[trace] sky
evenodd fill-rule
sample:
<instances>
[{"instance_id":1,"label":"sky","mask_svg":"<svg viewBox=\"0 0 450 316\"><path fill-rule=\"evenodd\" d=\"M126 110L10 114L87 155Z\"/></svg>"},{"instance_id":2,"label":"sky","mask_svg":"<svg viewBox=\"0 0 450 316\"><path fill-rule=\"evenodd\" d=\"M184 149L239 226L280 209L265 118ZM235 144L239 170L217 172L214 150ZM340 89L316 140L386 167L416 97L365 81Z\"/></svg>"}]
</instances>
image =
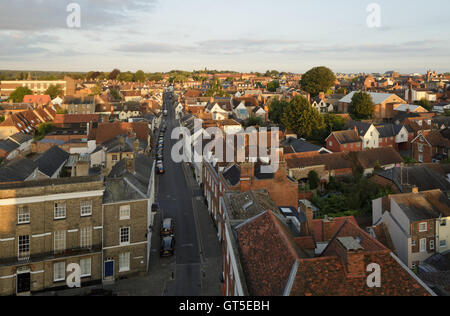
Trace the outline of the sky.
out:
<instances>
[{"instance_id":1,"label":"sky","mask_svg":"<svg viewBox=\"0 0 450 316\"><path fill-rule=\"evenodd\" d=\"M0 0L0 69L23 70L84 71L110 71L115 68L125 71L143 70L147 72L167 71L177 69L190 71L204 68L247 72L254 71L264 72L269 69L302 73L315 66L326 66L337 72L348 73L398 71L403 73L424 72L429 69L450 73L450 1L446 0L343 0L127 0ZM79 4L80 11L80 27L68 27L67 18L74 16L66 8L71 3ZM369 27L367 20L376 21L377 11L367 10L373 2L379 7L379 27Z\"/></svg>"}]
</instances>

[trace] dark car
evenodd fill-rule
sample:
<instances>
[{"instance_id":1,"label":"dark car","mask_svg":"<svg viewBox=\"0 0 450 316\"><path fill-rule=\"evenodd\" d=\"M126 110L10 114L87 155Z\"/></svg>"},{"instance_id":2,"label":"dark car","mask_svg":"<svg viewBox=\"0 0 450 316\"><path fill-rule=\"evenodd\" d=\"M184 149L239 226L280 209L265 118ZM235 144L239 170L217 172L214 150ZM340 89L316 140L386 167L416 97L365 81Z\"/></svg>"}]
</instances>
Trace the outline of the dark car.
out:
<instances>
[{"instance_id":1,"label":"dark car","mask_svg":"<svg viewBox=\"0 0 450 316\"><path fill-rule=\"evenodd\" d=\"M168 237L164 237L161 241L160 256L163 257L169 257L174 255L175 249L175 238L172 236L166 236Z\"/></svg>"},{"instance_id":2,"label":"dark car","mask_svg":"<svg viewBox=\"0 0 450 316\"><path fill-rule=\"evenodd\" d=\"M152 213L157 213L159 210L159 204L155 203L151 205L153 206L152 207L151 209Z\"/></svg>"},{"instance_id":3,"label":"dark car","mask_svg":"<svg viewBox=\"0 0 450 316\"><path fill-rule=\"evenodd\" d=\"M174 234L175 226L174 220L170 218L165 218L167 219L164 219L161 225L161 229L160 234L162 236L170 236Z\"/></svg>"},{"instance_id":4,"label":"dark car","mask_svg":"<svg viewBox=\"0 0 450 316\"><path fill-rule=\"evenodd\" d=\"M160 174L161 175L165 173L165 171L162 163L158 164L157 163L156 168L157 174Z\"/></svg>"}]
</instances>

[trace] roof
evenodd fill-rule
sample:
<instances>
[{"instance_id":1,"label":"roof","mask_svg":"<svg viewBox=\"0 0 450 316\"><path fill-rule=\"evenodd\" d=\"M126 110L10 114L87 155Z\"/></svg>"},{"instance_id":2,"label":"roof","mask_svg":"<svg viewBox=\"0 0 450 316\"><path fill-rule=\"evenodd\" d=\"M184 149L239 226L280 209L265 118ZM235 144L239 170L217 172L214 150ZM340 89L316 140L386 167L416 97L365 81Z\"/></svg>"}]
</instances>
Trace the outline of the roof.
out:
<instances>
[{"instance_id":1,"label":"roof","mask_svg":"<svg viewBox=\"0 0 450 316\"><path fill-rule=\"evenodd\" d=\"M57 146L53 146L41 155L35 160L38 165L38 168L40 172L48 176L48 177L52 177L61 167L63 165L68 161L70 154L63 150Z\"/></svg>"},{"instance_id":2,"label":"roof","mask_svg":"<svg viewBox=\"0 0 450 316\"><path fill-rule=\"evenodd\" d=\"M8 137L12 140L18 144L22 144L33 139L33 137L29 135L20 132Z\"/></svg>"},{"instance_id":3,"label":"roof","mask_svg":"<svg viewBox=\"0 0 450 316\"><path fill-rule=\"evenodd\" d=\"M423 165L412 166L398 167L387 170L382 170L377 172L378 175L393 182L402 192L411 188L411 186L415 186L419 188L419 191L425 191L437 189L440 189L445 192L450 190L450 183L446 177L429 166Z\"/></svg>"},{"instance_id":4,"label":"roof","mask_svg":"<svg viewBox=\"0 0 450 316\"><path fill-rule=\"evenodd\" d=\"M287 163L289 169L293 169L310 167L315 166L325 166L327 170L351 169L355 166L353 162L347 153L331 153L331 154L311 156L306 157L286 156L285 159Z\"/></svg>"},{"instance_id":5,"label":"roof","mask_svg":"<svg viewBox=\"0 0 450 316\"><path fill-rule=\"evenodd\" d=\"M226 181L232 186L233 186L237 185L240 181L240 168L238 165L234 164L224 170L222 174Z\"/></svg>"},{"instance_id":6,"label":"roof","mask_svg":"<svg viewBox=\"0 0 450 316\"><path fill-rule=\"evenodd\" d=\"M412 223L415 222L426 220L439 218L442 214L446 216L450 216L450 202L446 194L445 194L440 190L433 190L416 193L412 193L391 195L391 200L395 201Z\"/></svg>"},{"instance_id":7,"label":"roof","mask_svg":"<svg viewBox=\"0 0 450 316\"><path fill-rule=\"evenodd\" d=\"M232 214L228 214L233 220L238 219L248 219L253 217L265 211L270 210L275 213L280 213L277 206L270 197L268 192L264 190L254 190L256 191L242 192L226 192L226 201L231 207Z\"/></svg>"},{"instance_id":8,"label":"roof","mask_svg":"<svg viewBox=\"0 0 450 316\"><path fill-rule=\"evenodd\" d=\"M346 130L344 131L337 131L332 133L333 136L337 139L340 144L344 144L355 143L361 142L361 138L358 135L356 131L352 130Z\"/></svg>"},{"instance_id":9,"label":"roof","mask_svg":"<svg viewBox=\"0 0 450 316\"><path fill-rule=\"evenodd\" d=\"M18 148L20 145L16 143L9 139L5 139L7 140L0 141L0 150L5 151L3 152L9 153Z\"/></svg>"},{"instance_id":10,"label":"roof","mask_svg":"<svg viewBox=\"0 0 450 316\"><path fill-rule=\"evenodd\" d=\"M248 291L251 296L281 296L283 295L295 261L300 257L301 250L299 249L287 227L272 211L267 211L240 225L236 228L237 240L239 247L241 256L241 262L246 278Z\"/></svg>"},{"instance_id":11,"label":"roof","mask_svg":"<svg viewBox=\"0 0 450 316\"><path fill-rule=\"evenodd\" d=\"M362 122L358 121L348 121L345 126L346 129L352 129L353 131L355 128L359 136L364 136L373 124L371 123Z\"/></svg>"},{"instance_id":12,"label":"roof","mask_svg":"<svg viewBox=\"0 0 450 316\"><path fill-rule=\"evenodd\" d=\"M48 95L25 95L23 99L23 102L26 103L32 103L47 104L51 102L51 97Z\"/></svg>"},{"instance_id":13,"label":"roof","mask_svg":"<svg viewBox=\"0 0 450 316\"><path fill-rule=\"evenodd\" d=\"M371 96L374 103L375 104L380 104L384 102L391 97L397 95L390 93L383 93L369 92L365 92L367 93ZM346 103L351 103L352 101L353 96L357 93L362 92L360 91L353 91L341 99L340 98L339 102Z\"/></svg>"},{"instance_id":14,"label":"roof","mask_svg":"<svg viewBox=\"0 0 450 316\"><path fill-rule=\"evenodd\" d=\"M323 148L319 146L317 146L306 141L305 140L292 138L290 137L281 143L281 145L287 147L291 147L295 153L296 153L317 152Z\"/></svg>"},{"instance_id":15,"label":"roof","mask_svg":"<svg viewBox=\"0 0 450 316\"><path fill-rule=\"evenodd\" d=\"M430 295L429 291L409 271L395 259L389 250L350 220L345 220L334 235L321 257L308 259L299 259L295 276L290 293L291 296L420 296ZM383 272L381 287L370 288L367 284L367 266L373 263L377 263ZM352 264L347 264L347 256L353 256Z\"/></svg>"},{"instance_id":16,"label":"roof","mask_svg":"<svg viewBox=\"0 0 450 316\"><path fill-rule=\"evenodd\" d=\"M390 147L380 147L382 148L369 149L362 151L352 153L355 157L360 166L365 169L369 169L377 167L378 165L382 167L393 164L399 164L403 162L403 160L399 153L394 149Z\"/></svg>"},{"instance_id":17,"label":"roof","mask_svg":"<svg viewBox=\"0 0 450 316\"><path fill-rule=\"evenodd\" d=\"M21 159L4 166L0 167L0 182L6 182L25 181L38 167L37 163L32 160L28 159Z\"/></svg>"},{"instance_id":18,"label":"roof","mask_svg":"<svg viewBox=\"0 0 450 316\"><path fill-rule=\"evenodd\" d=\"M65 124L82 123L99 122L99 114L56 114L54 121L54 124Z\"/></svg>"},{"instance_id":19,"label":"roof","mask_svg":"<svg viewBox=\"0 0 450 316\"><path fill-rule=\"evenodd\" d=\"M100 123L97 128L92 128L88 137L90 140L95 139L97 144L101 144L115 138L119 135L123 135L136 134L136 136L139 140L148 141L148 137L150 134L150 130L148 122L135 122L131 123L125 122L114 122L112 123Z\"/></svg>"}]
</instances>

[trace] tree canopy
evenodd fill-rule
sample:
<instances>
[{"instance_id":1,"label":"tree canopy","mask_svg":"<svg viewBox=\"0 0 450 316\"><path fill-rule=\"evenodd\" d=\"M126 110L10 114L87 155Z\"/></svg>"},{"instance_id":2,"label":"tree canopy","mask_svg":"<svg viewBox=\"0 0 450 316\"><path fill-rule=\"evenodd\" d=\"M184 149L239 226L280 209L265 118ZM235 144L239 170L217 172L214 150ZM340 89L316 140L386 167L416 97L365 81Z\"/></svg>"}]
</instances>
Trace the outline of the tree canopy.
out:
<instances>
[{"instance_id":1,"label":"tree canopy","mask_svg":"<svg viewBox=\"0 0 450 316\"><path fill-rule=\"evenodd\" d=\"M325 126L324 119L317 109L311 106L307 99L302 96L295 96L290 102L282 118L282 122L286 129L289 129L295 132L299 137L303 137L307 138L311 136L314 131L323 129Z\"/></svg>"},{"instance_id":2,"label":"tree canopy","mask_svg":"<svg viewBox=\"0 0 450 316\"><path fill-rule=\"evenodd\" d=\"M310 93L311 95L316 96L321 92L325 92L329 90L335 83L336 77L330 69L326 67L315 67L310 70L303 75L300 83L303 90Z\"/></svg>"},{"instance_id":3,"label":"tree canopy","mask_svg":"<svg viewBox=\"0 0 450 316\"><path fill-rule=\"evenodd\" d=\"M64 94L64 92L60 85L50 85L46 91L45 94L48 95L53 99L59 96L63 96Z\"/></svg>"},{"instance_id":4,"label":"tree canopy","mask_svg":"<svg viewBox=\"0 0 450 316\"><path fill-rule=\"evenodd\" d=\"M354 94L350 105L349 112L354 118L359 119L370 119L373 117L375 109L375 105L370 94L361 91Z\"/></svg>"},{"instance_id":5,"label":"tree canopy","mask_svg":"<svg viewBox=\"0 0 450 316\"><path fill-rule=\"evenodd\" d=\"M115 69L110 73L109 74L108 79L112 80L116 80L121 72L120 71L119 69Z\"/></svg>"},{"instance_id":6,"label":"tree canopy","mask_svg":"<svg viewBox=\"0 0 450 316\"><path fill-rule=\"evenodd\" d=\"M276 92L277 90L280 86L280 84L278 80L274 80L270 82L267 85L267 90L271 92Z\"/></svg>"},{"instance_id":7,"label":"tree canopy","mask_svg":"<svg viewBox=\"0 0 450 316\"><path fill-rule=\"evenodd\" d=\"M432 111L433 106L431 104L426 98L422 98L421 100L417 101L415 101L415 104L421 106L427 110L428 111Z\"/></svg>"},{"instance_id":8,"label":"tree canopy","mask_svg":"<svg viewBox=\"0 0 450 316\"><path fill-rule=\"evenodd\" d=\"M138 70L135 75L134 77L135 81L140 82L145 82L145 75L144 71L140 70Z\"/></svg>"},{"instance_id":9,"label":"tree canopy","mask_svg":"<svg viewBox=\"0 0 450 316\"><path fill-rule=\"evenodd\" d=\"M32 90L27 87L19 87L9 96L9 100L11 100L16 103L18 103L23 102L24 96L33 94Z\"/></svg>"},{"instance_id":10,"label":"tree canopy","mask_svg":"<svg viewBox=\"0 0 450 316\"><path fill-rule=\"evenodd\" d=\"M287 108L289 104L289 102L285 100L279 100L278 98L274 98L269 104L269 119L273 122L277 124L280 124L282 120L284 113Z\"/></svg>"}]
</instances>

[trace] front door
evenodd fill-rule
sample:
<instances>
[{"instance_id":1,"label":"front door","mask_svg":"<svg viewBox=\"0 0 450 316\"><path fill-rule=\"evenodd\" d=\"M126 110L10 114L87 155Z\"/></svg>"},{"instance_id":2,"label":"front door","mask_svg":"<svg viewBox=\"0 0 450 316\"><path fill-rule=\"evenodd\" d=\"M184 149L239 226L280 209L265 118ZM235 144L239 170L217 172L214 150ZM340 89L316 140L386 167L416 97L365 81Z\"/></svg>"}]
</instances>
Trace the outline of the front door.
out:
<instances>
[{"instance_id":1,"label":"front door","mask_svg":"<svg viewBox=\"0 0 450 316\"><path fill-rule=\"evenodd\" d=\"M17 276L17 294L21 294L30 292L31 288L31 281L30 272L26 272L28 273L18 273Z\"/></svg>"},{"instance_id":2,"label":"front door","mask_svg":"<svg viewBox=\"0 0 450 316\"><path fill-rule=\"evenodd\" d=\"M114 275L114 261L106 261L105 264L105 270L104 275L105 273L105 279L108 279L113 277Z\"/></svg>"}]
</instances>

